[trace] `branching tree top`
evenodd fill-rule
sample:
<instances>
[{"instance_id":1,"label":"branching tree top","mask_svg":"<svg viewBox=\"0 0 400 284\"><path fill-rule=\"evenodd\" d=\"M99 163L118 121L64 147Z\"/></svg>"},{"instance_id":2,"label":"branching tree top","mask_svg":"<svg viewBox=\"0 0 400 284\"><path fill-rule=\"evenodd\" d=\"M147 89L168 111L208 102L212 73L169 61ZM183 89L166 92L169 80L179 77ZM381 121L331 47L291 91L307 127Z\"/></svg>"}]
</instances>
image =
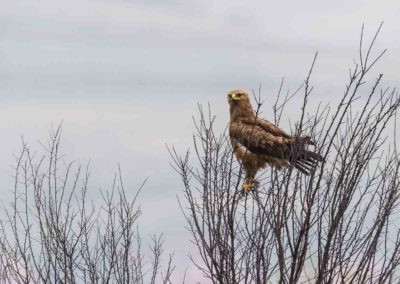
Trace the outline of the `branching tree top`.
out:
<instances>
[{"instance_id":1,"label":"branching tree top","mask_svg":"<svg viewBox=\"0 0 400 284\"><path fill-rule=\"evenodd\" d=\"M171 148L174 169L179 173L184 185L184 198L179 201L200 258L191 259L213 283L393 283L400 280L400 230L397 224L400 192L400 161L395 141L388 139L386 129L393 126L400 103L400 97L395 89L379 87L383 74L378 76L371 86L362 88L371 69L386 51L375 53L373 49L380 27L370 43L365 49L362 28L358 60L349 71L349 77L339 104L333 107L320 105L316 110L309 109L309 102L312 98L311 78L316 55L303 85L295 94L303 93L300 118L291 134L296 137L312 137L316 147L315 151L321 155L324 162L314 168L308 176L297 170L295 162L279 169L273 166L259 174L260 185L248 194L242 195L243 164L236 160L226 134L216 133L214 129L215 116L200 107L194 139L195 163L190 157L189 152L182 156ZM279 125L285 107L292 95L282 96L282 85L273 108L275 125ZM262 107L260 92L255 97L257 106L255 113Z\"/></svg>"}]
</instances>

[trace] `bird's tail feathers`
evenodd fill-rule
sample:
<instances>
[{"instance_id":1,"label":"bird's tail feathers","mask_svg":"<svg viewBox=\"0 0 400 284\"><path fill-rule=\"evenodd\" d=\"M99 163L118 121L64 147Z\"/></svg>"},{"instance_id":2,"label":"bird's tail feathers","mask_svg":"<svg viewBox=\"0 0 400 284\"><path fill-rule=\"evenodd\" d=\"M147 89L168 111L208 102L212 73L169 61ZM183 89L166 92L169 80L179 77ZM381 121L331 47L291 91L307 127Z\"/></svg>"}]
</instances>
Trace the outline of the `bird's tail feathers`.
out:
<instances>
[{"instance_id":1,"label":"bird's tail feathers","mask_svg":"<svg viewBox=\"0 0 400 284\"><path fill-rule=\"evenodd\" d=\"M306 175L310 175L312 171L314 171L317 166L319 162L323 162L323 157L319 154L311 151L305 150L302 153L297 156L295 161L293 163L296 168L301 172Z\"/></svg>"}]
</instances>

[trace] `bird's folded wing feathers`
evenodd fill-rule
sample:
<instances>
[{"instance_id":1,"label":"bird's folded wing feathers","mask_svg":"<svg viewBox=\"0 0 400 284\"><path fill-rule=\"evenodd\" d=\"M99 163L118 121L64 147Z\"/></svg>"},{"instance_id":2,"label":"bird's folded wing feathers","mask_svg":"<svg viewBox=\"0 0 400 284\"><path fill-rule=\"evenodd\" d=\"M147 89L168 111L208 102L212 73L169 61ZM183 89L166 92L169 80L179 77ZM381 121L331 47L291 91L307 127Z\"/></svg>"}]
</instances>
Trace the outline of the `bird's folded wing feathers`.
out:
<instances>
[{"instance_id":1,"label":"bird's folded wing feathers","mask_svg":"<svg viewBox=\"0 0 400 284\"><path fill-rule=\"evenodd\" d=\"M276 136L281 136L288 139L292 138L292 136L288 134L278 127L272 123L266 120L259 118L255 118L257 119L244 120L241 122L251 125L256 125L262 129L263 130Z\"/></svg>"},{"instance_id":2,"label":"bird's folded wing feathers","mask_svg":"<svg viewBox=\"0 0 400 284\"><path fill-rule=\"evenodd\" d=\"M266 131L260 124L256 123L252 123L246 121L242 122L232 122L230 126L230 135L235 139L242 145L254 153L267 155L272 156L278 158L284 158L290 154L291 147L290 146L292 139L286 136L280 135L275 131Z\"/></svg>"}]
</instances>

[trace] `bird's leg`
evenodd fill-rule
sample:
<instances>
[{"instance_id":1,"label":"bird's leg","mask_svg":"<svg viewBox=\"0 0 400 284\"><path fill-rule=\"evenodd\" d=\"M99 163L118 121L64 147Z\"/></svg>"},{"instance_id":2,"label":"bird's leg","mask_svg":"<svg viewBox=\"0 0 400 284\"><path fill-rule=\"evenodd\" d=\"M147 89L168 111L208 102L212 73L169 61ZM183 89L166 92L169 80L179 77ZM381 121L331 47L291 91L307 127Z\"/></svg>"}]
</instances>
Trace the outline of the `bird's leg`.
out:
<instances>
[{"instance_id":1,"label":"bird's leg","mask_svg":"<svg viewBox=\"0 0 400 284\"><path fill-rule=\"evenodd\" d=\"M247 193L251 190L250 189L254 188L252 187L254 186L246 181L244 185L243 186L243 193Z\"/></svg>"},{"instance_id":2,"label":"bird's leg","mask_svg":"<svg viewBox=\"0 0 400 284\"><path fill-rule=\"evenodd\" d=\"M260 184L260 182L256 180L255 180L254 176L247 176L245 180L245 182L243 186L243 193L247 193L251 190L257 188Z\"/></svg>"},{"instance_id":3,"label":"bird's leg","mask_svg":"<svg viewBox=\"0 0 400 284\"><path fill-rule=\"evenodd\" d=\"M248 193L252 188L253 190L255 186L254 179L255 178L250 177L246 177L245 182L243 186L243 193Z\"/></svg>"}]
</instances>

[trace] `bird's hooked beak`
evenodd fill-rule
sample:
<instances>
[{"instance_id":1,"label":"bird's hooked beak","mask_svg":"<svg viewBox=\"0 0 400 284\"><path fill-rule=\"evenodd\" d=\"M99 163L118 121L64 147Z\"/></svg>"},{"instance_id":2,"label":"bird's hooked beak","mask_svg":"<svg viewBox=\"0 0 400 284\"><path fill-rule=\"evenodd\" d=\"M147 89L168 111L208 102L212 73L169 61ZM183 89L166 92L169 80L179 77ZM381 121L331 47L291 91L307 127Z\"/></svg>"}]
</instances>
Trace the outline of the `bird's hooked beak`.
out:
<instances>
[{"instance_id":1,"label":"bird's hooked beak","mask_svg":"<svg viewBox=\"0 0 400 284\"><path fill-rule=\"evenodd\" d=\"M240 99L236 96L236 94L235 93L229 93L228 95L228 99L231 101L236 101Z\"/></svg>"}]
</instances>

